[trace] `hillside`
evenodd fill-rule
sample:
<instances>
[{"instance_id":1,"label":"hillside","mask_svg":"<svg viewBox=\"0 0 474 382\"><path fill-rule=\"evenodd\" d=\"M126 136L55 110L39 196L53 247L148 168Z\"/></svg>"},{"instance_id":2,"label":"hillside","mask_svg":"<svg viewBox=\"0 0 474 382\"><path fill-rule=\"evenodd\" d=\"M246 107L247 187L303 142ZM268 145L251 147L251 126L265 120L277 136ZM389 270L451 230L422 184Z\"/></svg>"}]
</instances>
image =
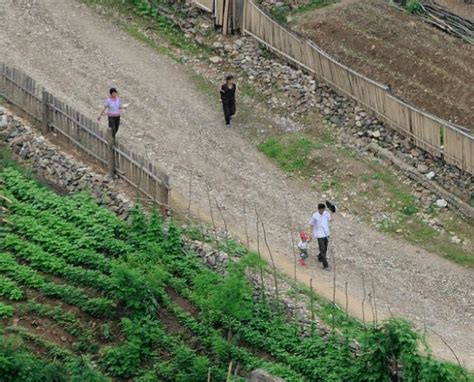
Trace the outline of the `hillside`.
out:
<instances>
[{"instance_id":1,"label":"hillside","mask_svg":"<svg viewBox=\"0 0 474 382\"><path fill-rule=\"evenodd\" d=\"M124 222L83 194L62 197L27 177L9 164L0 168L0 190L5 213L0 228L0 327L1 339L0 352L2 381L58 380L89 381L225 381L233 374L233 381L241 381L252 369L262 368L289 381L352 381L387 380L394 375L403 375L406 380L457 381L460 376L456 368L418 354L418 338L404 321L392 319L376 325L356 326L350 331L335 331L336 326L347 325L349 321L333 307L329 307L333 330L323 338L314 330L304 333L299 322L285 316L276 300L269 300L251 286L246 275L250 270L268 272L255 254L248 254L238 262L229 264L225 277L207 269L184 243L180 229L171 221L166 223L154 212L147 218L136 205L128 222ZM355 357L353 347L354 335L361 343Z\"/></svg>"}]
</instances>

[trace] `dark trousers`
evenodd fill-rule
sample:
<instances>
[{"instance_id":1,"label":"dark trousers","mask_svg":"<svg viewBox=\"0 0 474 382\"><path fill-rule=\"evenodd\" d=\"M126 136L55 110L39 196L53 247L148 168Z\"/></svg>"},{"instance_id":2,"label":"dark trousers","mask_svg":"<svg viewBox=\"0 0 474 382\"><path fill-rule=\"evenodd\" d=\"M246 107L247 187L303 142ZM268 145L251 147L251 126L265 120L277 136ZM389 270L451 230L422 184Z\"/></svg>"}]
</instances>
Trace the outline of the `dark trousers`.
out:
<instances>
[{"instance_id":1,"label":"dark trousers","mask_svg":"<svg viewBox=\"0 0 474 382\"><path fill-rule=\"evenodd\" d=\"M324 268L328 268L328 263L326 255L327 254L328 244L328 237L323 237L325 238L318 238L318 244L319 248L318 261L322 262Z\"/></svg>"},{"instance_id":2,"label":"dark trousers","mask_svg":"<svg viewBox=\"0 0 474 382\"><path fill-rule=\"evenodd\" d=\"M236 107L235 102L223 102L223 108L225 119L226 124L229 125L232 117L235 113L236 111Z\"/></svg>"},{"instance_id":3,"label":"dark trousers","mask_svg":"<svg viewBox=\"0 0 474 382\"><path fill-rule=\"evenodd\" d=\"M108 116L108 125L112 130L112 134L115 139L115 137L118 131L120 123L120 116Z\"/></svg>"}]
</instances>

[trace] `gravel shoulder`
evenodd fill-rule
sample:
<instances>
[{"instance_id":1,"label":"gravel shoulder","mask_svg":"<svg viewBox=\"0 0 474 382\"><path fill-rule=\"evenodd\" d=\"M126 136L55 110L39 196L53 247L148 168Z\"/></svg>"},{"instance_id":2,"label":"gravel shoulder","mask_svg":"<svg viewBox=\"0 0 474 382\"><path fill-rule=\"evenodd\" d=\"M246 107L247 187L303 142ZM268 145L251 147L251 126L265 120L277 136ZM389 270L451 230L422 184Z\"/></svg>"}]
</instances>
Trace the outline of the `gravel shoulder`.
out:
<instances>
[{"instance_id":1,"label":"gravel shoulder","mask_svg":"<svg viewBox=\"0 0 474 382\"><path fill-rule=\"evenodd\" d=\"M244 240L244 201L247 206L247 216L252 244L256 243L255 217L248 206L256 205L264 222L278 268L289 275L293 274L292 250L288 234L288 216L284 205L287 198L295 228L305 227L310 214L320 197L302 182L290 180L273 164L243 138L238 129L253 128L259 119L247 118L231 131L224 129L220 109L215 99L204 97L194 83L189 70L134 39L107 20L99 17L89 8L77 2L54 0L8 1L0 10L0 45L1 59L23 69L52 91L80 110L92 116L98 112L109 87L115 84L130 106L120 130L120 139L133 149L142 153L158 163L170 175L174 207L187 208L186 198L191 168L194 174L193 189L193 210L204 218L208 217L206 181L210 186L212 196L221 205L233 235ZM348 282L350 294L349 309L356 316L361 316L363 292L362 279L364 274L367 292L375 285L378 319L391 314L407 317L420 327L427 326L435 355L452 360L452 355L435 333L440 334L450 344L466 366L474 370L474 281L473 272L406 243L381 234L358 219L357 215L341 215L336 216L331 240L332 254L336 260L337 278L337 300L344 307L344 282ZM331 299L333 274L321 271L313 261L310 267L298 270L298 280L308 283L312 277L316 288L323 295ZM365 308L366 319L371 319L371 309L368 304ZM222 225L215 209L216 220Z\"/></svg>"}]
</instances>

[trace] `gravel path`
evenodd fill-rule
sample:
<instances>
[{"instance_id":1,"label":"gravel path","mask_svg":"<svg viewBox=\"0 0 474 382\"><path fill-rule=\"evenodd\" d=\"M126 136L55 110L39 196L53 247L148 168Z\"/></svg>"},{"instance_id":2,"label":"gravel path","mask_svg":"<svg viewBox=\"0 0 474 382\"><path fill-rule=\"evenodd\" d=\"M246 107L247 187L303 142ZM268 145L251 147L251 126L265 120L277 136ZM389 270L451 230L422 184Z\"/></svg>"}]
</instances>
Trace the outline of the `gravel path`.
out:
<instances>
[{"instance_id":1,"label":"gravel path","mask_svg":"<svg viewBox=\"0 0 474 382\"><path fill-rule=\"evenodd\" d=\"M87 7L71 0L4 0L0 12L0 59L25 70L54 93L91 116L97 113L109 87L115 84L130 105L119 135L132 149L143 152L170 174L175 206L188 206L183 195L187 195L190 168L194 170L193 209L203 217L208 210L205 180L209 183L212 194L224 208L232 234L244 239L243 202L247 202L248 220L254 226L255 218L250 207L255 203L265 223L277 266L289 275L293 275L293 265L287 230L288 224L284 201L287 197L295 227L304 227L320 196L301 183L290 180L242 137L237 130L227 131L223 126L221 112L215 101L203 96L195 87L186 68L157 53L100 17ZM474 283L473 272L406 243L383 235L358 220L356 216L339 214L335 219L331 244L337 267L337 301L345 306L344 281L349 285L349 308L352 314L361 317L362 275L365 275L367 292L375 285L378 319L391 313L412 319L420 328L426 325L436 355L449 359L454 359L435 333L442 335L468 368L474 369ZM313 262L311 268L298 268L298 278L307 284L311 276L320 294L331 298L333 273L323 272ZM365 308L366 319L371 319L371 308L368 304ZM251 240L255 243L255 230L250 228ZM219 222L217 210L213 212Z\"/></svg>"}]
</instances>

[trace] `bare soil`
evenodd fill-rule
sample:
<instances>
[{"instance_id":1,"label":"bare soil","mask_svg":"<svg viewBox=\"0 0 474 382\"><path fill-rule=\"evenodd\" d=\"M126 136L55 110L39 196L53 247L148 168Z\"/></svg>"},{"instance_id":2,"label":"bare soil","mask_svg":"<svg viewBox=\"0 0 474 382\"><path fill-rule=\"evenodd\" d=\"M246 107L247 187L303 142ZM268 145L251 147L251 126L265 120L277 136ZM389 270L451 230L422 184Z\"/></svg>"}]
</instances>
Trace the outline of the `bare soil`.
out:
<instances>
[{"instance_id":1,"label":"bare soil","mask_svg":"<svg viewBox=\"0 0 474 382\"><path fill-rule=\"evenodd\" d=\"M74 343L76 339L53 321L47 318L41 317L40 317L30 313L20 315L16 314L12 319L13 326L23 327L33 334L39 335L46 341L65 347L69 347Z\"/></svg>"},{"instance_id":2,"label":"bare soil","mask_svg":"<svg viewBox=\"0 0 474 382\"><path fill-rule=\"evenodd\" d=\"M300 16L293 27L314 41L339 61L366 76L383 84L389 85L394 93L416 106L433 114L457 124L474 129L474 46L446 34L425 23L415 16L396 9L383 0L362 0L358 2L346 3L315 10ZM457 0L444 0L450 3L462 3Z\"/></svg>"},{"instance_id":3,"label":"bare soil","mask_svg":"<svg viewBox=\"0 0 474 382\"><path fill-rule=\"evenodd\" d=\"M452 12L464 18L474 22L474 4L469 4L461 0L436 0L435 2L451 11Z\"/></svg>"},{"instance_id":4,"label":"bare soil","mask_svg":"<svg viewBox=\"0 0 474 382\"><path fill-rule=\"evenodd\" d=\"M244 224L248 221L251 247L256 248L255 214L248 210L244 216L243 205L256 206L265 223L276 266L289 275L293 274L293 252L288 234L289 221L285 206L287 199L294 231L306 226L314 207L324 196L313 190L307 182L287 176L243 137L247 131L267 129L273 119L264 119L264 111L251 109L237 116L234 130L224 129L217 91L214 97L205 96L195 83L192 71L134 39L109 20L98 16L93 10L75 1L43 0L10 1L0 8L0 50L2 59L26 71L52 92L92 118L98 113L109 87L117 86L124 100L131 103L119 131L119 139L132 149L154 161L171 176L172 208L176 211L186 211L190 172L194 174L192 190L192 214L206 221L210 222L206 185L210 186L212 196L223 206L228 226L233 236L245 242ZM404 241L382 234L361 220L357 210L336 216L332 229L330 255L337 265L336 284L336 301L345 307L344 285L347 280L349 287L349 312L361 318L361 302L363 298L362 275L376 286L378 319L394 314L408 318L421 328L426 325L435 355L455 361L451 352L433 333L439 333L446 339L466 366L474 369L474 271L459 266ZM314 288L324 297L333 298L333 272L324 272L313 263L310 267L298 268L298 281L308 284L312 277ZM461 60L463 53L469 62L468 49L458 44L459 50L451 52ZM214 215L219 227L224 226L214 206ZM451 110L451 103L443 103L439 109ZM452 63L453 73L463 70ZM460 90L469 82L465 77ZM366 305L366 320L371 309ZM338 26L342 31L349 26Z\"/></svg>"}]
</instances>

